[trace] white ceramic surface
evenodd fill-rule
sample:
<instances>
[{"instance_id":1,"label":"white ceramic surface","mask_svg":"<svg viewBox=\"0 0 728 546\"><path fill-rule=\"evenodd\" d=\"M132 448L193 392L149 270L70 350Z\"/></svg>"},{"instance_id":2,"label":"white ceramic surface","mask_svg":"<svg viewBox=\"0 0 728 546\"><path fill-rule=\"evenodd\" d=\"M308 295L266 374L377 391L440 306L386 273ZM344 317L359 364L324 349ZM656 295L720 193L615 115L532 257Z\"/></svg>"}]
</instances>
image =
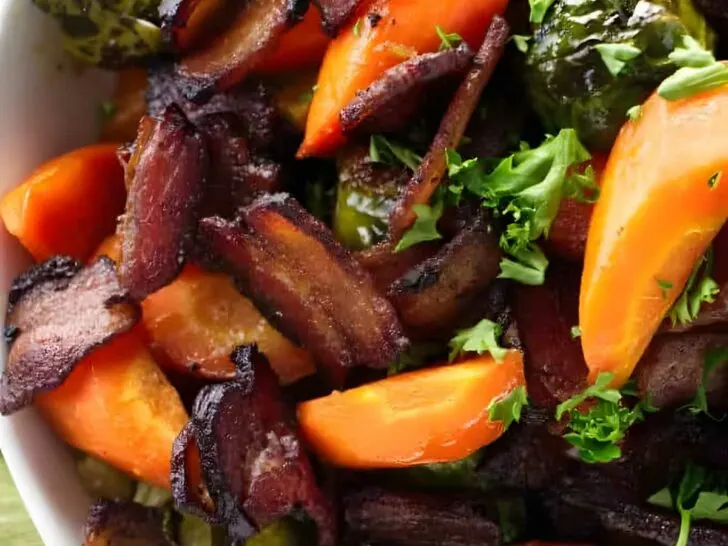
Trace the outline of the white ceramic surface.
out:
<instances>
[{"instance_id":1,"label":"white ceramic surface","mask_svg":"<svg viewBox=\"0 0 728 546\"><path fill-rule=\"evenodd\" d=\"M58 33L52 21L38 11L29 0L0 0L0 194L4 193L19 182L41 162L60 153L93 141L98 133L98 106L113 87L113 76L97 71L80 69L67 59L62 52ZM19 491L42 538L47 546L78 546L82 543L81 530L89 500L80 487L68 452L47 428L32 408L8 418L0 418L0 446ZM17 243L0 227L0 316L4 316L7 290L13 277L30 262ZM4 364L5 354L0 354L0 367ZM0 545L4 542L0 528Z\"/></svg>"}]
</instances>

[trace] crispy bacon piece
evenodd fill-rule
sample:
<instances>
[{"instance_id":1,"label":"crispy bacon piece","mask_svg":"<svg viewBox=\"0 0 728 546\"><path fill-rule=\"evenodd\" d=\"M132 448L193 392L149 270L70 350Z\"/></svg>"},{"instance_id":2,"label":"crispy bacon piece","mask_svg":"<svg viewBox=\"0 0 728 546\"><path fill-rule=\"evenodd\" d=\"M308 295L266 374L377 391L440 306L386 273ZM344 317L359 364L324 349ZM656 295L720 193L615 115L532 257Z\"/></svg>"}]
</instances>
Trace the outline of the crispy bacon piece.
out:
<instances>
[{"instance_id":1,"label":"crispy bacon piece","mask_svg":"<svg viewBox=\"0 0 728 546\"><path fill-rule=\"evenodd\" d=\"M483 316L483 304L487 299L489 287L500 271L499 263L502 256L497 236L484 209L479 209L469 223L435 255L425 260L396 280L389 287L387 295L395 307L409 335L418 339L428 340L434 337L450 336L455 328L466 325Z\"/></svg>"},{"instance_id":2,"label":"crispy bacon piece","mask_svg":"<svg viewBox=\"0 0 728 546\"><path fill-rule=\"evenodd\" d=\"M0 414L10 414L30 404L35 394L55 388L65 380L79 361L91 351L116 336L131 329L141 316L138 306L129 300L127 292L120 286L113 262L104 256L82 270L80 264L70 258L56 257L32 268L13 283L9 298L9 307L6 319L5 337L10 346L6 367L0 380Z\"/></svg>"},{"instance_id":3,"label":"crispy bacon piece","mask_svg":"<svg viewBox=\"0 0 728 546\"><path fill-rule=\"evenodd\" d=\"M580 202L572 199L564 199L561 203L558 213L549 231L549 235L545 242L546 249L559 257L576 262L583 262L589 226L594 206L593 204Z\"/></svg>"},{"instance_id":4,"label":"crispy bacon piece","mask_svg":"<svg viewBox=\"0 0 728 546\"><path fill-rule=\"evenodd\" d=\"M242 347L233 352L232 358L239 370L239 377L234 381L206 386L199 394L192 413L195 434L202 456L202 471L219 516L236 530L238 536L250 535L254 529L246 522L251 520L258 529L263 527L301 507L317 524L319 546L334 546L336 537L336 522L333 508L329 500L318 487L308 458L304 452L295 427L283 402L277 379L262 355L254 347Z\"/></svg>"},{"instance_id":5,"label":"crispy bacon piece","mask_svg":"<svg viewBox=\"0 0 728 546\"><path fill-rule=\"evenodd\" d=\"M570 328L578 323L578 293L575 289L579 284L579 270L552 263L544 286L517 285L515 289L514 314L525 353L525 370L529 396L534 405L551 408L582 390L586 385L587 370L579 340L572 337Z\"/></svg>"},{"instance_id":6,"label":"crispy bacon piece","mask_svg":"<svg viewBox=\"0 0 728 546\"><path fill-rule=\"evenodd\" d=\"M199 516L211 522L223 523L215 518L216 509L201 475L201 457L195 437L194 423L190 420L174 441L171 462L171 473L170 477L172 492L176 507Z\"/></svg>"},{"instance_id":7,"label":"crispy bacon piece","mask_svg":"<svg viewBox=\"0 0 728 546\"><path fill-rule=\"evenodd\" d=\"M509 26L503 18L496 16L492 22L481 47L473 61L473 66L456 93L441 123L432 145L420 166L411 179L391 217L390 232L393 241L398 241L415 220L416 216L412 208L416 204L427 204L444 176L446 168L445 152L449 148L455 149L460 142L471 116L477 105L481 95L502 55L509 36Z\"/></svg>"},{"instance_id":8,"label":"crispy bacon piece","mask_svg":"<svg viewBox=\"0 0 728 546\"><path fill-rule=\"evenodd\" d=\"M345 511L345 536L354 544L421 546L499 546L501 542L500 528L483 514L480 506L467 497L440 493L434 494L390 491L373 487L369 487L347 494L344 499Z\"/></svg>"},{"instance_id":9,"label":"crispy bacon piece","mask_svg":"<svg viewBox=\"0 0 728 546\"><path fill-rule=\"evenodd\" d=\"M357 259L370 274L379 290L385 294L391 284L424 261L434 256L442 246L438 242L421 243L410 247L400 252L394 252L394 245L386 241L356 253Z\"/></svg>"},{"instance_id":10,"label":"crispy bacon piece","mask_svg":"<svg viewBox=\"0 0 728 546\"><path fill-rule=\"evenodd\" d=\"M243 290L282 332L309 349L336 386L343 383L347 368L358 366L385 368L407 344L393 306L376 290L372 280L350 252L335 240L328 228L310 215L293 199L283 193L262 198L240 212L242 226L216 217L202 220L200 230L212 249L228 263L241 282Z\"/></svg>"},{"instance_id":11,"label":"crispy bacon piece","mask_svg":"<svg viewBox=\"0 0 728 546\"><path fill-rule=\"evenodd\" d=\"M362 3L362 0L313 0L314 5L320 11L323 24L322 25L325 32L332 36L336 35L341 27L350 19L357 10L358 6Z\"/></svg>"},{"instance_id":12,"label":"crispy bacon piece","mask_svg":"<svg viewBox=\"0 0 728 546\"><path fill-rule=\"evenodd\" d=\"M140 300L172 281L179 272L195 233L207 162L206 152L201 136L176 106L167 107L159 119L146 117L141 121L134 152L125 171L129 190L125 214L119 228L122 244L122 257L120 265L121 281L133 298Z\"/></svg>"},{"instance_id":13,"label":"crispy bacon piece","mask_svg":"<svg viewBox=\"0 0 728 546\"><path fill-rule=\"evenodd\" d=\"M470 64L473 55L469 47L464 42L455 49L418 55L399 64L385 71L381 77L361 92L347 105L342 110L340 114L343 133L350 133L358 129L369 133L378 132L389 132L401 129L417 108L422 93L434 83L450 76L455 76L464 72Z\"/></svg>"},{"instance_id":14,"label":"crispy bacon piece","mask_svg":"<svg viewBox=\"0 0 728 546\"><path fill-rule=\"evenodd\" d=\"M269 49L276 44L286 30L301 20L308 5L308 1L296 0L249 0L231 25L218 34L210 45L183 58L178 65L176 71L182 81L182 89L184 96L190 100L202 102L210 98L215 91L225 91L241 81Z\"/></svg>"},{"instance_id":15,"label":"crispy bacon piece","mask_svg":"<svg viewBox=\"0 0 728 546\"><path fill-rule=\"evenodd\" d=\"M148 508L139 504L128 501L120 501L100 500L93 504L89 511L84 529L84 546L173 546L172 542L166 537L164 521L164 512L156 508Z\"/></svg>"}]
</instances>

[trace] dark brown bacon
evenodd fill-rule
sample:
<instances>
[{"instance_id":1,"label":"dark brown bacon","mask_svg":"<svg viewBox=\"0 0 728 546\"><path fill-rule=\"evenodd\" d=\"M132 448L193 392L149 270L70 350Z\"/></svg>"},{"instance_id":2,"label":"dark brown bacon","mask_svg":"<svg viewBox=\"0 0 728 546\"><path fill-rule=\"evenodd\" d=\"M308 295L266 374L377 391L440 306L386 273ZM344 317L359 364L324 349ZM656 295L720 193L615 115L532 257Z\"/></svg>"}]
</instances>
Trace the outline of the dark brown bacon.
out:
<instances>
[{"instance_id":1,"label":"dark brown bacon","mask_svg":"<svg viewBox=\"0 0 728 546\"><path fill-rule=\"evenodd\" d=\"M159 12L162 24L161 26L164 40L170 49L178 53L184 53L204 43L207 37L216 35L223 26L224 19L235 15L236 3L229 0L163 0L159 6Z\"/></svg>"},{"instance_id":2,"label":"dark brown bacon","mask_svg":"<svg viewBox=\"0 0 728 546\"><path fill-rule=\"evenodd\" d=\"M133 327L141 315L138 306L129 300L127 292L120 286L113 262L104 256L85 268L70 258L56 257L34 267L14 282L10 293L5 335L10 347L6 366L0 381L0 414L10 414L31 403L36 393L53 389L65 380L79 361L95 348Z\"/></svg>"},{"instance_id":3,"label":"dark brown bacon","mask_svg":"<svg viewBox=\"0 0 728 546\"><path fill-rule=\"evenodd\" d=\"M393 306L376 290L372 280L350 252L335 240L328 228L310 215L293 199L283 193L262 198L241 211L241 226L218 218L209 218L202 221L200 229L212 250L226 261L241 282L242 288L279 329L309 349L335 385L342 385L348 368L358 366L385 368L407 344Z\"/></svg>"},{"instance_id":4,"label":"dark brown bacon","mask_svg":"<svg viewBox=\"0 0 728 546\"><path fill-rule=\"evenodd\" d=\"M172 281L180 271L195 233L207 166L205 146L200 135L178 107L172 106L164 110L160 119L145 117L141 122L134 152L126 169L127 185L129 189L125 214L119 228L122 244L122 257L120 265L121 280L133 298L140 300Z\"/></svg>"},{"instance_id":5,"label":"dark brown bacon","mask_svg":"<svg viewBox=\"0 0 728 546\"><path fill-rule=\"evenodd\" d=\"M435 82L464 72L474 56L466 44L463 43L455 49L418 55L387 70L377 80L364 90L357 93L356 97L342 109L340 115L343 133L350 133L358 129L368 133L379 132L389 132L401 129L418 106L420 95Z\"/></svg>"},{"instance_id":6,"label":"dark brown bacon","mask_svg":"<svg viewBox=\"0 0 728 546\"><path fill-rule=\"evenodd\" d=\"M165 518L163 510L150 508L128 501L121 501L99 500L91 506L84 528L84 546L173 546L173 542L166 535L164 522Z\"/></svg>"},{"instance_id":7,"label":"dark brown bacon","mask_svg":"<svg viewBox=\"0 0 728 546\"><path fill-rule=\"evenodd\" d=\"M174 441L171 462L171 473L170 477L172 492L176 507L199 516L209 521L220 523L216 518L216 510L201 474L201 457L195 436L194 423L190 420Z\"/></svg>"},{"instance_id":8,"label":"dark brown bacon","mask_svg":"<svg viewBox=\"0 0 728 546\"><path fill-rule=\"evenodd\" d=\"M349 21L356 11L358 6L362 3L362 0L313 0L313 3L321 14L324 29L330 36L335 36L343 25Z\"/></svg>"}]
</instances>

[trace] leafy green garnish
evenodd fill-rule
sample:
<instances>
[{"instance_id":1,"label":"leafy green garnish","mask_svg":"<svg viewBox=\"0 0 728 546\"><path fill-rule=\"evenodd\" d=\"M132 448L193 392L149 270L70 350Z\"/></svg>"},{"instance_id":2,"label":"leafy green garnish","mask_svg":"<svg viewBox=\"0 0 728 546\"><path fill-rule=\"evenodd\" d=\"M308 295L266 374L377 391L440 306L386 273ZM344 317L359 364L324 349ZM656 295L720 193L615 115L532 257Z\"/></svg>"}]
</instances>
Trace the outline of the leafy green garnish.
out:
<instances>
[{"instance_id":1,"label":"leafy green garnish","mask_svg":"<svg viewBox=\"0 0 728 546\"><path fill-rule=\"evenodd\" d=\"M488 352L493 356L496 361L502 361L508 351L500 346L498 339L502 333L502 329L500 325L488 319L483 319L471 328L459 330L449 343L451 350L449 357L451 361L464 352L474 352L481 354Z\"/></svg>"},{"instance_id":2,"label":"leafy green garnish","mask_svg":"<svg viewBox=\"0 0 728 546\"><path fill-rule=\"evenodd\" d=\"M530 13L529 20L531 23L540 24L543 22L546 13L551 6L555 0L529 0L530 9Z\"/></svg>"},{"instance_id":3,"label":"leafy green garnish","mask_svg":"<svg viewBox=\"0 0 728 546\"><path fill-rule=\"evenodd\" d=\"M594 46L611 75L615 77L624 69L627 63L643 53L640 49L632 45L624 43L602 43Z\"/></svg>"},{"instance_id":4,"label":"leafy green garnish","mask_svg":"<svg viewBox=\"0 0 728 546\"><path fill-rule=\"evenodd\" d=\"M418 343L411 345L401 353L395 360L391 362L388 368L388 375L395 375L405 371L419 368L425 365L434 358L443 354L443 349L442 345L433 343Z\"/></svg>"},{"instance_id":5,"label":"leafy green garnish","mask_svg":"<svg viewBox=\"0 0 728 546\"><path fill-rule=\"evenodd\" d=\"M626 432L633 424L644 420L646 412L656 411L647 400L638 401L634 406L630 408L622 404L623 396L636 396L636 389L629 383L620 391L609 386L614 378L614 374L602 371L596 379L595 383L580 393L559 405L556 410L556 419L561 420L567 413L569 417L568 427L569 431L563 437L577 449L582 460L589 463L606 463L621 457L621 449L618 444L623 439ZM588 401L587 408L582 407Z\"/></svg>"},{"instance_id":6,"label":"leafy green garnish","mask_svg":"<svg viewBox=\"0 0 728 546\"><path fill-rule=\"evenodd\" d=\"M423 158L413 151L398 143L392 141L381 135L371 135L370 142L369 153L371 161L381 163L392 165L403 164L414 172L418 168Z\"/></svg>"},{"instance_id":7,"label":"leafy green garnish","mask_svg":"<svg viewBox=\"0 0 728 546\"><path fill-rule=\"evenodd\" d=\"M506 431L514 421L519 423L522 410L528 403L526 387L522 385L512 390L508 395L501 399L493 401L488 408L489 421L501 421Z\"/></svg>"},{"instance_id":8,"label":"leafy green garnish","mask_svg":"<svg viewBox=\"0 0 728 546\"><path fill-rule=\"evenodd\" d=\"M710 349L706 352L702 378L701 382L692 401L685 407L689 412L695 415L703 413L714 419L717 419L709 412L707 397L707 385L712 373L715 369L728 363L728 347L716 348Z\"/></svg>"},{"instance_id":9,"label":"leafy green garnish","mask_svg":"<svg viewBox=\"0 0 728 546\"><path fill-rule=\"evenodd\" d=\"M140 482L137 486L136 491L132 500L137 503L150 507L161 507L166 505L172 501L172 496L170 492L164 489L159 488L143 482Z\"/></svg>"},{"instance_id":10,"label":"leafy green garnish","mask_svg":"<svg viewBox=\"0 0 728 546\"><path fill-rule=\"evenodd\" d=\"M516 259L502 258L500 264L500 272L497 278L511 279L522 284L532 286L537 286L542 285L545 281L546 270L548 266L548 259L538 245L531 243L527 248L511 255Z\"/></svg>"},{"instance_id":11,"label":"leafy green garnish","mask_svg":"<svg viewBox=\"0 0 728 546\"><path fill-rule=\"evenodd\" d=\"M524 54L528 52L529 45L528 41L532 40L532 36L522 35L518 35L514 34L511 38L518 50Z\"/></svg>"},{"instance_id":12,"label":"leafy green garnish","mask_svg":"<svg viewBox=\"0 0 728 546\"><path fill-rule=\"evenodd\" d=\"M639 120L641 118L643 111L642 105L635 105L630 108L627 112L627 116L630 120L635 121Z\"/></svg>"},{"instance_id":13,"label":"leafy green garnish","mask_svg":"<svg viewBox=\"0 0 728 546\"><path fill-rule=\"evenodd\" d=\"M571 327L570 332L572 339L575 339L581 337L581 331L579 326L577 325L576 325Z\"/></svg>"},{"instance_id":14,"label":"leafy green garnish","mask_svg":"<svg viewBox=\"0 0 728 546\"><path fill-rule=\"evenodd\" d=\"M440 26L436 26L435 29L438 36L442 40L438 50L443 51L450 50L455 48L464 40L459 34L455 33L446 33Z\"/></svg>"},{"instance_id":15,"label":"leafy green garnish","mask_svg":"<svg viewBox=\"0 0 728 546\"><path fill-rule=\"evenodd\" d=\"M669 60L680 67L675 73L664 80L659 86L657 91L660 96L671 101L687 98L701 92L710 90L728 84L728 66L716 60L712 53L704 48L692 37L684 35L682 47L677 47L669 56Z\"/></svg>"},{"instance_id":16,"label":"leafy green garnish","mask_svg":"<svg viewBox=\"0 0 728 546\"><path fill-rule=\"evenodd\" d=\"M670 310L668 315L674 325L684 325L688 324L697 318L702 303L713 303L720 290L719 286L711 276L713 261L713 255L712 248L709 248L705 255L698 260L681 294Z\"/></svg>"},{"instance_id":17,"label":"leafy green garnish","mask_svg":"<svg viewBox=\"0 0 728 546\"><path fill-rule=\"evenodd\" d=\"M673 284L671 282L661 279L656 279L656 281L661 290L662 298L665 299L667 298L667 291L673 288Z\"/></svg>"},{"instance_id":18,"label":"leafy green garnish","mask_svg":"<svg viewBox=\"0 0 728 546\"><path fill-rule=\"evenodd\" d=\"M416 219L412 226L402 237L395 248L395 252L399 252L417 244L423 242L441 239L442 235L437 231L437 224L443 213L444 207L444 202L440 199L435 202L432 206L419 204L413 206L413 210L416 216Z\"/></svg>"}]
</instances>

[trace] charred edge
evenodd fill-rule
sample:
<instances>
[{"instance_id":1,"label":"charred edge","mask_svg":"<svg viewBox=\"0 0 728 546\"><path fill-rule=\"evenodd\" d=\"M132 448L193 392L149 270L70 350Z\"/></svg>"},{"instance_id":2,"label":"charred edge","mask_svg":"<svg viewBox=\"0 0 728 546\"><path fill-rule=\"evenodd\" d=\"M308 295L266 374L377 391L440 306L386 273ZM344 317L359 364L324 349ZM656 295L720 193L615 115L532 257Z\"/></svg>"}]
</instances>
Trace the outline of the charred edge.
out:
<instances>
[{"instance_id":1,"label":"charred edge","mask_svg":"<svg viewBox=\"0 0 728 546\"><path fill-rule=\"evenodd\" d=\"M8 298L8 303L7 316L11 314L15 305L30 291L38 285L50 281L69 280L75 276L83 266L79 261L67 256L55 256L42 263L35 265L14 280L11 286ZM63 289L65 285L60 285L58 289Z\"/></svg>"},{"instance_id":2,"label":"charred edge","mask_svg":"<svg viewBox=\"0 0 728 546\"><path fill-rule=\"evenodd\" d=\"M90 508L84 528L85 540L85 546L99 546L121 542L133 542L139 546L166 546L170 544L165 534L163 512L159 509L145 507L139 504L127 501L119 501L101 500L94 503Z\"/></svg>"},{"instance_id":3,"label":"charred edge","mask_svg":"<svg viewBox=\"0 0 728 546\"><path fill-rule=\"evenodd\" d=\"M254 361L263 357L256 345L246 345L236 347L231 353L230 358L235 365L237 372L236 380L246 385L249 385L251 390L255 378L254 365Z\"/></svg>"},{"instance_id":4,"label":"charred edge","mask_svg":"<svg viewBox=\"0 0 728 546\"><path fill-rule=\"evenodd\" d=\"M219 524L224 523L215 519L215 513L206 508L198 499L206 494L203 484L199 484L200 491L192 491L193 486L188 479L190 469L187 468L188 460L188 449L196 443L192 421L188 421L173 443L170 480L175 507L194 514L211 524Z\"/></svg>"},{"instance_id":5,"label":"charred edge","mask_svg":"<svg viewBox=\"0 0 728 546\"><path fill-rule=\"evenodd\" d=\"M383 16L375 12L372 12L367 15L371 28L374 29L379 23L382 20Z\"/></svg>"}]
</instances>

